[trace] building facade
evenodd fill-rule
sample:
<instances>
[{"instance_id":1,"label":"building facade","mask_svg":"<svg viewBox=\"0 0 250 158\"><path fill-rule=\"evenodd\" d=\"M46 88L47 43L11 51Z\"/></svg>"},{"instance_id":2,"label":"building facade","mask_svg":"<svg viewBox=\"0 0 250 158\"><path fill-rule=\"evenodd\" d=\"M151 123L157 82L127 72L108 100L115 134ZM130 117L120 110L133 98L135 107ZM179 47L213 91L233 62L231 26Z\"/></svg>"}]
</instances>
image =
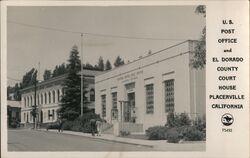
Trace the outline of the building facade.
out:
<instances>
[{"instance_id":1,"label":"building facade","mask_svg":"<svg viewBox=\"0 0 250 158\"><path fill-rule=\"evenodd\" d=\"M95 98L96 96L95 109L96 113L98 114L109 123L122 122L141 125L144 131L149 127L157 125L165 125L167 118L167 114L172 111L176 113L187 113L192 119L205 114L205 69L200 70L192 68L191 63L195 42L194 41L189 40L140 58L139 59L99 75L95 79Z\"/></svg>"},{"instance_id":2,"label":"building facade","mask_svg":"<svg viewBox=\"0 0 250 158\"><path fill-rule=\"evenodd\" d=\"M37 114L38 112L37 119L40 124L42 124L51 123L57 121L58 117L58 113L57 111L60 107L60 102L62 97L64 93L63 88L63 84L66 77L66 75L60 75L62 76L54 77L52 78L41 82L37 84L36 89L36 96ZM26 125L30 123L33 123L32 110L32 106L35 105L35 88L34 86L30 86L21 90L21 124ZM84 69L83 74L84 72L84 87L86 87L87 94L86 95L88 103L86 106L90 109L94 109L95 93L94 81L95 75L96 75L102 72L98 70L96 70Z\"/></svg>"}]
</instances>

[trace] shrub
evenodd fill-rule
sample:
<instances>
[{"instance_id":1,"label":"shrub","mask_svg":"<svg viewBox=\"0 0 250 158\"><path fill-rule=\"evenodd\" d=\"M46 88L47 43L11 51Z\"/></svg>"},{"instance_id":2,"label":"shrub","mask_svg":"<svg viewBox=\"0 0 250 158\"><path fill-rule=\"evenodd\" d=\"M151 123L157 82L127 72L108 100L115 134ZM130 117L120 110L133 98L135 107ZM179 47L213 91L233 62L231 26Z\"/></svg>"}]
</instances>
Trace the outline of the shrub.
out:
<instances>
[{"instance_id":1,"label":"shrub","mask_svg":"<svg viewBox=\"0 0 250 158\"><path fill-rule=\"evenodd\" d=\"M167 137L167 142L172 143L178 143L180 140L179 131L178 133L177 128L172 128L167 131L166 139Z\"/></svg>"},{"instance_id":2,"label":"shrub","mask_svg":"<svg viewBox=\"0 0 250 158\"><path fill-rule=\"evenodd\" d=\"M92 112L88 112L90 113L84 113L82 117L79 117L73 121L64 121L63 126L62 124L62 129L67 130L77 131L78 132L91 133L90 120L93 119L97 120L101 120L100 116Z\"/></svg>"},{"instance_id":3,"label":"shrub","mask_svg":"<svg viewBox=\"0 0 250 158\"><path fill-rule=\"evenodd\" d=\"M169 112L169 114L167 116L167 121L166 126L170 128L174 127L178 127L182 126L191 125L191 121L189 117L186 113L176 114L172 113L174 112Z\"/></svg>"},{"instance_id":4,"label":"shrub","mask_svg":"<svg viewBox=\"0 0 250 158\"><path fill-rule=\"evenodd\" d=\"M166 138L167 127L163 126L153 126L155 127L151 127L146 130L146 136L149 138L147 139L154 140L165 140Z\"/></svg>"},{"instance_id":5,"label":"shrub","mask_svg":"<svg viewBox=\"0 0 250 158\"><path fill-rule=\"evenodd\" d=\"M194 127L189 127L185 128L185 130L183 132L183 136L185 140L192 141L196 141L203 140L203 135L204 137L203 133L193 126Z\"/></svg>"},{"instance_id":6,"label":"shrub","mask_svg":"<svg viewBox=\"0 0 250 158\"><path fill-rule=\"evenodd\" d=\"M15 128L20 127L20 122L16 120L11 120L10 126L11 128Z\"/></svg>"},{"instance_id":7,"label":"shrub","mask_svg":"<svg viewBox=\"0 0 250 158\"><path fill-rule=\"evenodd\" d=\"M206 126L206 122L205 118L202 118L198 117L193 123L193 124L198 130L203 131L205 130Z\"/></svg>"},{"instance_id":8,"label":"shrub","mask_svg":"<svg viewBox=\"0 0 250 158\"><path fill-rule=\"evenodd\" d=\"M178 126L187 126L191 125L191 121L189 117L186 113L181 113L179 117L179 122Z\"/></svg>"},{"instance_id":9,"label":"shrub","mask_svg":"<svg viewBox=\"0 0 250 158\"><path fill-rule=\"evenodd\" d=\"M191 121L189 117L186 113L176 114L172 112L170 112L167 117L167 122L165 126L166 127L161 126L157 126L151 127L146 130L146 134L149 140L162 140L167 139L169 143L170 142L177 143L180 139L184 139L190 141L196 141L203 140L206 136L206 124L205 117L202 118L204 119L199 118L193 122L193 125L191 125Z\"/></svg>"},{"instance_id":10,"label":"shrub","mask_svg":"<svg viewBox=\"0 0 250 158\"><path fill-rule=\"evenodd\" d=\"M120 131L119 136L123 137L126 136L130 135L130 132L128 131Z\"/></svg>"},{"instance_id":11,"label":"shrub","mask_svg":"<svg viewBox=\"0 0 250 158\"><path fill-rule=\"evenodd\" d=\"M179 133L179 135L180 139L184 139L184 135L187 130L187 128L192 127L187 125L185 126L181 126L176 128L178 133Z\"/></svg>"},{"instance_id":12,"label":"shrub","mask_svg":"<svg viewBox=\"0 0 250 158\"><path fill-rule=\"evenodd\" d=\"M169 127L172 128L170 127L175 127L176 126L176 122L175 115L173 112L169 112L167 116L167 122L165 126Z\"/></svg>"},{"instance_id":13,"label":"shrub","mask_svg":"<svg viewBox=\"0 0 250 158\"><path fill-rule=\"evenodd\" d=\"M71 130L73 126L73 121L64 121L62 125L62 129L67 130Z\"/></svg>"},{"instance_id":14,"label":"shrub","mask_svg":"<svg viewBox=\"0 0 250 158\"><path fill-rule=\"evenodd\" d=\"M48 124L46 128L47 130L50 129L58 129L58 124L56 123L52 123Z\"/></svg>"},{"instance_id":15,"label":"shrub","mask_svg":"<svg viewBox=\"0 0 250 158\"><path fill-rule=\"evenodd\" d=\"M84 124L82 131L84 133L91 133L91 127L90 122L88 122Z\"/></svg>"}]
</instances>

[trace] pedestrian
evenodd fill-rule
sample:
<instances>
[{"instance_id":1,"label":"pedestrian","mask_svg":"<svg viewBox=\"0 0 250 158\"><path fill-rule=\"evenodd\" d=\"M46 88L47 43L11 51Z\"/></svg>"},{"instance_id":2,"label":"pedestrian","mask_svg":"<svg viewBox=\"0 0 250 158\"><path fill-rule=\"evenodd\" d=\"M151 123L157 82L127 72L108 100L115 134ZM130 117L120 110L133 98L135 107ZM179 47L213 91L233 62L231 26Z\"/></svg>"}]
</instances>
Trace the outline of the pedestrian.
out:
<instances>
[{"instance_id":1,"label":"pedestrian","mask_svg":"<svg viewBox=\"0 0 250 158\"><path fill-rule=\"evenodd\" d=\"M91 130L92 136L95 136L96 128L96 120L95 119L91 119L90 122Z\"/></svg>"},{"instance_id":2,"label":"pedestrian","mask_svg":"<svg viewBox=\"0 0 250 158\"><path fill-rule=\"evenodd\" d=\"M101 136L101 130L102 122L99 120L97 120L96 123L97 132L97 136Z\"/></svg>"},{"instance_id":3,"label":"pedestrian","mask_svg":"<svg viewBox=\"0 0 250 158\"><path fill-rule=\"evenodd\" d=\"M58 132L63 132L62 127L63 123L62 119L58 119Z\"/></svg>"}]
</instances>

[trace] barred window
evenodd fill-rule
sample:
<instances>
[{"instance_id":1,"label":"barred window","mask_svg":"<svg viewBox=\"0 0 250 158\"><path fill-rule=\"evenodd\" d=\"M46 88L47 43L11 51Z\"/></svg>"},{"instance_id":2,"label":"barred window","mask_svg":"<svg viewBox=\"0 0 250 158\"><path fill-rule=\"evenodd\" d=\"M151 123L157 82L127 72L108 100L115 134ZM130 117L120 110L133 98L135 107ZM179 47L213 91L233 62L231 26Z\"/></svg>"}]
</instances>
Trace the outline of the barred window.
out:
<instances>
[{"instance_id":1,"label":"barred window","mask_svg":"<svg viewBox=\"0 0 250 158\"><path fill-rule=\"evenodd\" d=\"M117 92L113 92L112 95L112 109L117 109Z\"/></svg>"},{"instance_id":2,"label":"barred window","mask_svg":"<svg viewBox=\"0 0 250 158\"><path fill-rule=\"evenodd\" d=\"M153 84L150 84L145 86L146 88L146 113L149 114L153 114L154 112L154 88Z\"/></svg>"},{"instance_id":3,"label":"barred window","mask_svg":"<svg viewBox=\"0 0 250 158\"><path fill-rule=\"evenodd\" d=\"M165 81L165 112L169 112L172 111L173 113L174 109L174 79L170 79L170 80Z\"/></svg>"},{"instance_id":4,"label":"barred window","mask_svg":"<svg viewBox=\"0 0 250 158\"><path fill-rule=\"evenodd\" d=\"M106 117L106 95L101 95L101 99L102 113L102 117Z\"/></svg>"}]
</instances>

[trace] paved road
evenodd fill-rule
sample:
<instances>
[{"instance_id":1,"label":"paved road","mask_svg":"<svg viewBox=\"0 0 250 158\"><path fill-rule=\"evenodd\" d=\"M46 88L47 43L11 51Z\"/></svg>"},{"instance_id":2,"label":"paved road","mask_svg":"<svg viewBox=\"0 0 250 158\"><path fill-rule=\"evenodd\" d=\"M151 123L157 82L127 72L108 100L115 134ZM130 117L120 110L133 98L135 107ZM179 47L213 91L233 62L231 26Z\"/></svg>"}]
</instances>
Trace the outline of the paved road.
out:
<instances>
[{"instance_id":1,"label":"paved road","mask_svg":"<svg viewBox=\"0 0 250 158\"><path fill-rule=\"evenodd\" d=\"M11 151L147 151L152 150L154 149L142 146L132 145L128 144L118 143L102 140L98 140L84 137L64 134L62 133L56 133L30 130L26 129L27 130L9 130L8 133L8 150Z\"/></svg>"}]
</instances>

